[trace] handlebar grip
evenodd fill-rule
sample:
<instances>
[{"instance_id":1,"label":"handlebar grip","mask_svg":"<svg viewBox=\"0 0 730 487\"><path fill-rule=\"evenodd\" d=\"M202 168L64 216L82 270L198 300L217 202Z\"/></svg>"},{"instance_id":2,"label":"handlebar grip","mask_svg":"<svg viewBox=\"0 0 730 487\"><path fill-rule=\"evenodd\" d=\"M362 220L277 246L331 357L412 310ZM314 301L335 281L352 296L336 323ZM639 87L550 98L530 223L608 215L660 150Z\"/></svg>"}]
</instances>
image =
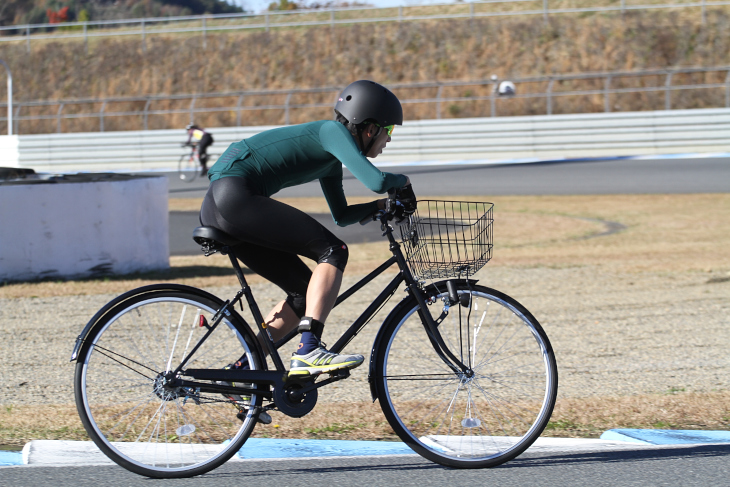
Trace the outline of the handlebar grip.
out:
<instances>
[{"instance_id":1,"label":"handlebar grip","mask_svg":"<svg viewBox=\"0 0 730 487\"><path fill-rule=\"evenodd\" d=\"M360 225L365 225L373 221L377 221L384 213L384 211L382 210L377 210L376 212L360 220Z\"/></svg>"}]
</instances>

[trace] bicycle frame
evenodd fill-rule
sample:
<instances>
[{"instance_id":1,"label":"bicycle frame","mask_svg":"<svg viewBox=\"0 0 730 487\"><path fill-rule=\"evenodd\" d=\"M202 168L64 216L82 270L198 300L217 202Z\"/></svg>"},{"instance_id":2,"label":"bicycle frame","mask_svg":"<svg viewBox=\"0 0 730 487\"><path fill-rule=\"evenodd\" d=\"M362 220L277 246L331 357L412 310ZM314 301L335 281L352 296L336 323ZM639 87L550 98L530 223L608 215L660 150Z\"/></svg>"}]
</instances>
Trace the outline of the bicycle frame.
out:
<instances>
[{"instance_id":1,"label":"bicycle frame","mask_svg":"<svg viewBox=\"0 0 730 487\"><path fill-rule=\"evenodd\" d=\"M207 332L173 372L168 371L168 377L176 386L196 388L206 392L249 394L259 394L266 398L272 398L272 392L251 388L209 384L179 379L179 374L199 380L214 381L241 382L273 385L280 388L288 381L286 369L277 350L298 334L297 329L293 330L280 340L275 342L265 325L264 319L244 276L236 257L225 246L222 251L227 253L242 287L233 299L226 302L212 319ZM225 315L229 314L244 295L259 330L265 338L264 342L275 367L274 371L229 370L219 369L184 369L186 363L218 325ZM448 348L443 341L436 322L428 311L425 297L420 285L414 278L411 273L399 244L393 235L393 227L387 222L390 215L384 214L379 217L383 234L387 236L393 256L347 290L337 298L335 306L339 305L393 265L397 264L400 271L374 300L352 324L329 350L335 353L342 351L373 317L385 302L389 300L401 283L405 282L409 292L419 304L418 312L430 341L441 360L457 374L468 373L469 367L460 361ZM302 392L323 386L338 379L334 377L306 388Z\"/></svg>"}]
</instances>

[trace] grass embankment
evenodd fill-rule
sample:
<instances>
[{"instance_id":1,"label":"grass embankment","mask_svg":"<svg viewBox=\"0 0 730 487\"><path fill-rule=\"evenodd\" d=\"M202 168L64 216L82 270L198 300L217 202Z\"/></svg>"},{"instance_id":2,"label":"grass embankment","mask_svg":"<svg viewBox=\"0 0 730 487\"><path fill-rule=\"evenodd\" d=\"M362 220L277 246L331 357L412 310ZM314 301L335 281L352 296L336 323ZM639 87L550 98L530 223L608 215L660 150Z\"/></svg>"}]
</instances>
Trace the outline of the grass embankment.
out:
<instances>
[{"instance_id":1,"label":"grass embankment","mask_svg":"<svg viewBox=\"0 0 730 487\"><path fill-rule=\"evenodd\" d=\"M600 384L614 376L595 376L588 389L575 388L570 381L582 380L584 371L576 371L575 362L603 360L607 351L624 357L610 363L612 367L626 367L631 356L623 347L662 347L657 356L681 358L694 346L712 348L710 342L724 337L706 337L704 342L696 344L717 322L717 312L701 306L716 306L730 296L730 204L730 195L662 195L495 197L495 257L484 270L492 275L524 275L536 267L559 275L567 268L584 268L589 272L575 274L591 281L608 276L619 276L614 288L593 290L594 282L571 283L586 292L575 298L597 308L586 311L589 320L606 320L605 326L591 329L584 323L561 328L561 314L544 309L534 310L545 319L556 350L564 388L545 435L569 437L595 437L609 428L730 429L730 392L722 386L726 364L696 365L702 378L714 374L718 377L703 389L693 389L686 368L665 373L662 365L657 365L661 383L649 392L631 394L605 393L603 389L619 390L614 384ZM173 257L171 270L147 275L69 282L18 283L0 286L0 299L108 293L116 293L164 279L204 287L232 285L235 281L224 257ZM376 403L343 404L322 401L311 414L297 420L275 413L273 425L256 428L256 436L301 438L396 439ZM0 408L0 444L20 445L31 439L86 439L70 397L64 397L64 404L43 406L5 403ZM602 315L633 293L652 293L641 282L667 285L660 292L663 303L688 299L691 323L679 329L660 332L673 334L662 343L649 315L636 322L625 322L623 316ZM359 274L370 270L387 256L387 247L378 243L352 246L348 274ZM296 206L311 211L324 211L324 203L318 199L295 200ZM584 355L577 349L595 347L590 332L606 335L600 349ZM631 329L650 338L626 342L611 333L626 334ZM607 229L604 222L622 223L625 229L611 235L595 237ZM663 312L652 302L637 303L638 308L650 314ZM184 210L195 201L171 200L171 209ZM633 312L631 302L617 314ZM558 288L565 284L557 281L544 284ZM714 300L692 304L706 295ZM659 276L659 280L642 280L645 275ZM534 288L529 288L527 299L534 299ZM555 294L558 302L572 297ZM565 340L578 334L576 343ZM672 281L682 282L677 289ZM571 308L580 311L580 303Z\"/></svg>"},{"instance_id":2,"label":"grass embankment","mask_svg":"<svg viewBox=\"0 0 730 487\"><path fill-rule=\"evenodd\" d=\"M503 78L683 66L717 66L730 64L730 10L720 6L708 10L707 23L702 25L700 11L660 11L552 16L547 24L540 16L347 25L207 34L205 49L200 35L154 35L147 38L145 51L137 36L91 39L88 55L82 40L34 41L28 54L25 43L2 44L0 55L12 68L16 100L97 99L119 96L229 92L243 90L342 86L355 79L367 78L386 83L487 79L494 74ZM189 122L189 100L153 102L149 110L181 109L177 115L150 115L148 122L149 129L178 128ZM674 108L724 107L724 89L674 93L672 101ZM611 101L613 111L663 109L664 93L617 94ZM604 111L603 95L554 98L553 114ZM490 116L490 103L453 102L442 106L442 117ZM545 101L500 100L499 115L545 114ZM284 110L245 111L244 125L284 124ZM224 111L199 115L197 122L208 127L235 126L237 113ZM106 117L104 130L138 130L142 124L141 117ZM612 88L663 86L664 76L612 80ZM331 117L331 110L322 108L291 109L291 123ZM98 131L98 117L63 120L63 132ZM20 121L19 134L56 132L54 117L44 121ZM405 107L405 119L436 118L433 104L410 104ZM724 81L724 73L678 76L672 80L674 85ZM552 87L554 92L603 88L603 80L559 83ZM486 95L490 87L444 87L442 97ZM245 97L243 107L285 103L286 94L267 97ZM291 97L291 104L331 103L331 93ZM145 101L137 103L107 103L105 113L142 110ZM237 106L238 98L198 100L195 107ZM55 115L59 106L24 108L22 115ZM397 93L406 98L436 97L436 90L402 90ZM65 114L100 110L101 105L64 105ZM548 83L520 84L521 93L546 91Z\"/></svg>"}]
</instances>

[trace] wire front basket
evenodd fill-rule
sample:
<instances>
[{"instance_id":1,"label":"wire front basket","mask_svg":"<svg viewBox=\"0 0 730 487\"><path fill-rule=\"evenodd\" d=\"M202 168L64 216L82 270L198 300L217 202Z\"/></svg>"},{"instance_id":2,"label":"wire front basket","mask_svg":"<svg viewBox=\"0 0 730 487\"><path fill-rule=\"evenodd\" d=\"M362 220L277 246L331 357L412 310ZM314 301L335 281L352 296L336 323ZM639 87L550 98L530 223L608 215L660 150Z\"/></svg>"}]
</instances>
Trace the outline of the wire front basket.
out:
<instances>
[{"instance_id":1,"label":"wire front basket","mask_svg":"<svg viewBox=\"0 0 730 487\"><path fill-rule=\"evenodd\" d=\"M493 204L485 202L419 200L416 212L409 218L409 222L401 226L401 233L403 245L411 272L417 280L429 280L473 275L491 259L492 255Z\"/></svg>"}]
</instances>

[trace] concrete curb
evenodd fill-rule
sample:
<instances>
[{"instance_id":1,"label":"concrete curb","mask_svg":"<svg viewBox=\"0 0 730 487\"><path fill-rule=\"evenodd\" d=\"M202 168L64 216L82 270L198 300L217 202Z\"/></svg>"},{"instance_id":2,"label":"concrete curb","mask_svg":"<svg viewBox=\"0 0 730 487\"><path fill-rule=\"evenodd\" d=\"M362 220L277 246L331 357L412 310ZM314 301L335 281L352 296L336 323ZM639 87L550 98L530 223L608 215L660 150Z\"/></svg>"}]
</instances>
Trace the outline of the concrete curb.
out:
<instances>
[{"instance_id":1,"label":"concrete curb","mask_svg":"<svg viewBox=\"0 0 730 487\"><path fill-rule=\"evenodd\" d=\"M603 433L600 438L604 440L629 442L637 444L650 445L670 445L703 444L709 443L716 444L730 443L730 431L677 430L656 430L634 429L612 429Z\"/></svg>"}]
</instances>

